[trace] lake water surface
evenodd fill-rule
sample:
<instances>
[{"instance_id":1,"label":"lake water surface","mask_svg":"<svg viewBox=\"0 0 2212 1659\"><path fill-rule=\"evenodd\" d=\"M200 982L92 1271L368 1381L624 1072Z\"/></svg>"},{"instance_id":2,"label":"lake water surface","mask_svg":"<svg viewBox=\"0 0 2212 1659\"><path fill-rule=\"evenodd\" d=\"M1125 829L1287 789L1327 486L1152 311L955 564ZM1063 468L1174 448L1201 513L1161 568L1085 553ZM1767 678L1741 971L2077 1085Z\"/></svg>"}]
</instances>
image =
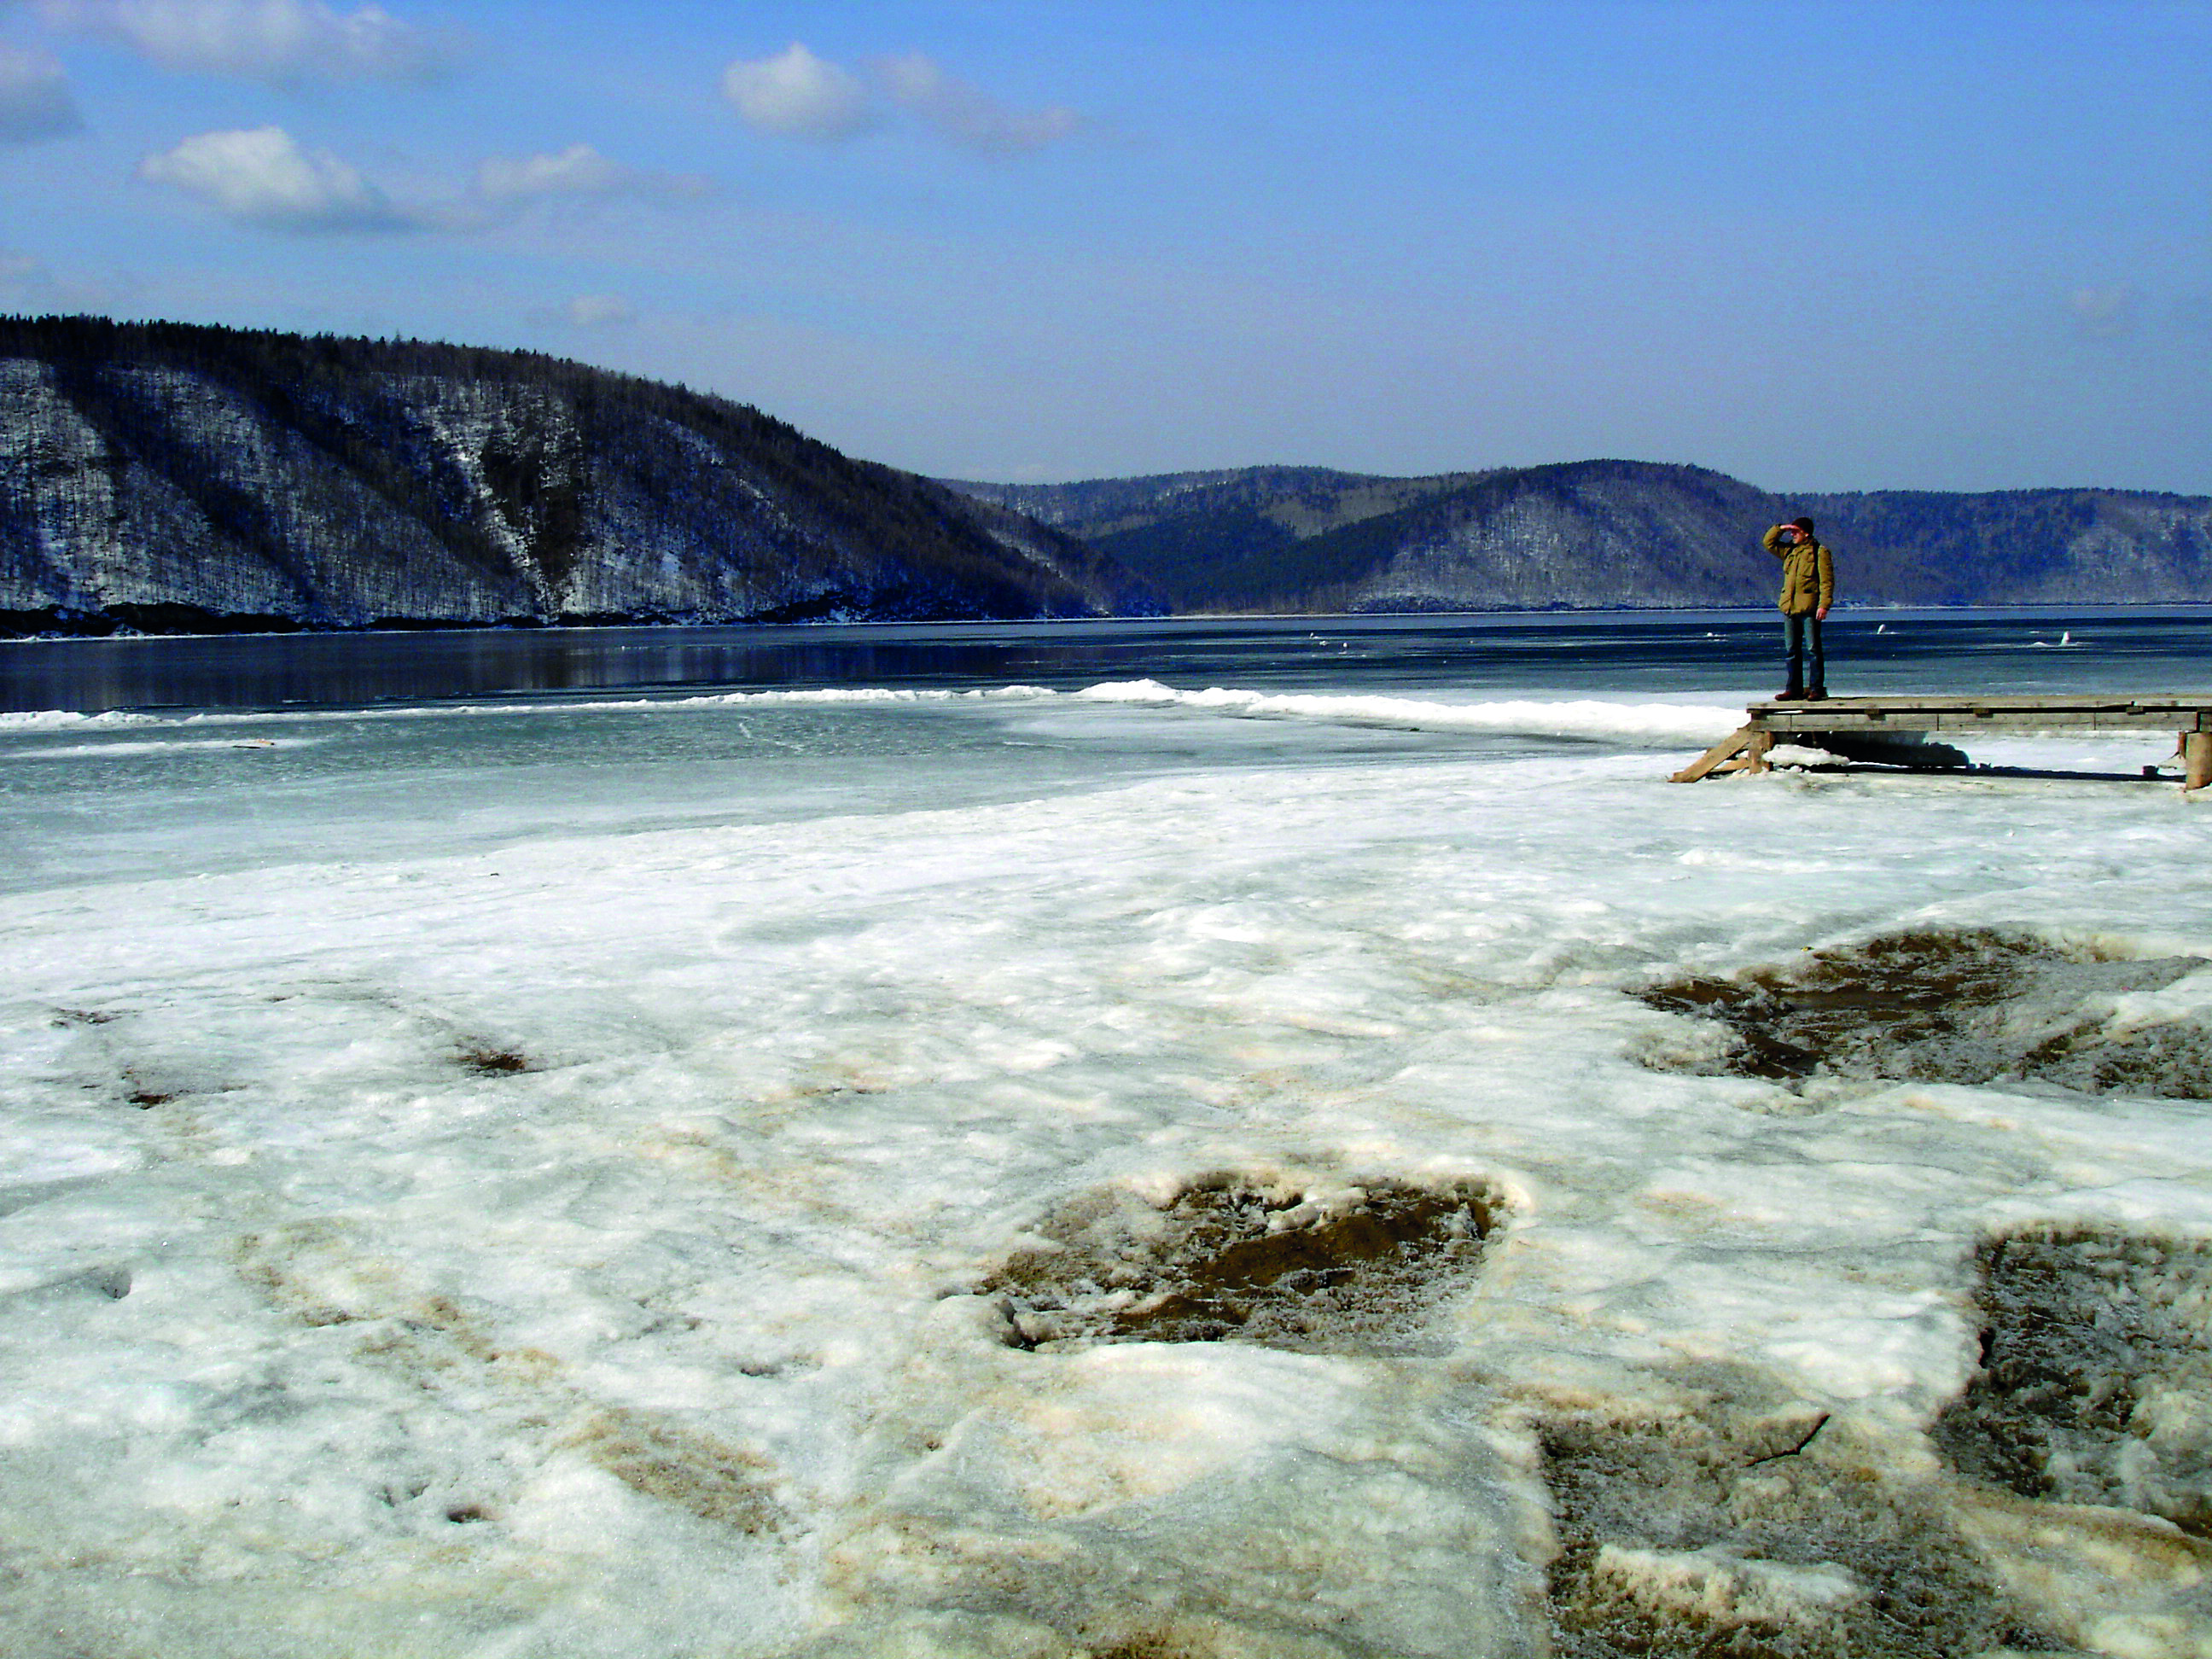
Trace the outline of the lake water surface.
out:
<instances>
[{"instance_id":1,"label":"lake water surface","mask_svg":"<svg viewBox=\"0 0 2212 1659\"><path fill-rule=\"evenodd\" d=\"M1647 693L1759 686L1774 674L1778 629L1771 611L1168 620L781 627L658 628L55 640L0 643L0 710L275 707L657 689L1044 685L1061 690L1104 680L1153 678L1177 685L1236 685L1276 690L1353 687L1404 691L1564 688ZM1832 683L1838 691L1917 689L2009 692L2083 689L2177 690L2203 683L2205 611L2176 608L2046 611L1839 612L1828 625Z\"/></svg>"}]
</instances>

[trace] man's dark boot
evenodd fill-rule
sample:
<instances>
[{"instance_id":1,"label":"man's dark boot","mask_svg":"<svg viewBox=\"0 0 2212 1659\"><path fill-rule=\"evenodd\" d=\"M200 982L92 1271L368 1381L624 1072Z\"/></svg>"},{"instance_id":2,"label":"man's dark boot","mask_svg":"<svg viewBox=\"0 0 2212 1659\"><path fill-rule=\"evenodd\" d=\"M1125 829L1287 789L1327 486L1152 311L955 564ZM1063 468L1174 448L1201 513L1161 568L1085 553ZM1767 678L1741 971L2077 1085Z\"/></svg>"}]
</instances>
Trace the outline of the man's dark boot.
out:
<instances>
[{"instance_id":1,"label":"man's dark boot","mask_svg":"<svg viewBox=\"0 0 2212 1659\"><path fill-rule=\"evenodd\" d=\"M1827 695L1823 685L1816 683L1803 692L1803 699L1808 701L1822 701L1826 699Z\"/></svg>"}]
</instances>

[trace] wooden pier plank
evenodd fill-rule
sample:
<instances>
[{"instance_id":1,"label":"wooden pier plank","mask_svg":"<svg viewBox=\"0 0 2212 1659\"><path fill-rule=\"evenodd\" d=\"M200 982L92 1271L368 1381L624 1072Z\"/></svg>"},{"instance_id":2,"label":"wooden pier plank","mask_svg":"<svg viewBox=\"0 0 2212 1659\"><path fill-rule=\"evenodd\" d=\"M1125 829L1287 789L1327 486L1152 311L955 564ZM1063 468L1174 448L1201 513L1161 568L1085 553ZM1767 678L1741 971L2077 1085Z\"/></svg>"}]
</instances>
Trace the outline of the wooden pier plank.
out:
<instances>
[{"instance_id":1,"label":"wooden pier plank","mask_svg":"<svg viewBox=\"0 0 2212 1659\"><path fill-rule=\"evenodd\" d=\"M1766 769L1765 754L1776 740L1802 739L1816 747L1821 737L1878 736L1883 733L2034 732L2053 731L2176 732L2185 767L2184 793L2212 786L2212 693L2164 693L1972 696L1916 694L1832 698L1812 702L1763 700L1747 706L1747 724L1673 778L1690 782L1717 772Z\"/></svg>"},{"instance_id":2,"label":"wooden pier plank","mask_svg":"<svg viewBox=\"0 0 2212 1659\"><path fill-rule=\"evenodd\" d=\"M1877 726L1900 731L2083 729L2212 731L2212 696L2156 695L2092 696L1901 696L1833 698L1814 702L1762 701L1747 706L1749 720L1779 732L1847 730Z\"/></svg>"}]
</instances>

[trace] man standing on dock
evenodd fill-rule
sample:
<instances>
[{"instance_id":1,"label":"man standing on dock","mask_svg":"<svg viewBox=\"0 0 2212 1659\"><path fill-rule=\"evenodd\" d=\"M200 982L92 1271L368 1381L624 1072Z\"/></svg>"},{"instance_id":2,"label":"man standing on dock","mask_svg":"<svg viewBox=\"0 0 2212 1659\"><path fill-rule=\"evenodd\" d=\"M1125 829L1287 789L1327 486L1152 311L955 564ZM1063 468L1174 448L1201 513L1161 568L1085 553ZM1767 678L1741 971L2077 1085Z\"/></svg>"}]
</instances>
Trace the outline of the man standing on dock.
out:
<instances>
[{"instance_id":1,"label":"man standing on dock","mask_svg":"<svg viewBox=\"0 0 2212 1659\"><path fill-rule=\"evenodd\" d=\"M1783 587L1778 605L1784 615L1788 683L1778 700L1822 700L1826 697L1821 627L1832 602L1834 584L1831 550L1814 537L1814 520L1802 517L1772 526L1763 534L1762 545L1783 562Z\"/></svg>"}]
</instances>

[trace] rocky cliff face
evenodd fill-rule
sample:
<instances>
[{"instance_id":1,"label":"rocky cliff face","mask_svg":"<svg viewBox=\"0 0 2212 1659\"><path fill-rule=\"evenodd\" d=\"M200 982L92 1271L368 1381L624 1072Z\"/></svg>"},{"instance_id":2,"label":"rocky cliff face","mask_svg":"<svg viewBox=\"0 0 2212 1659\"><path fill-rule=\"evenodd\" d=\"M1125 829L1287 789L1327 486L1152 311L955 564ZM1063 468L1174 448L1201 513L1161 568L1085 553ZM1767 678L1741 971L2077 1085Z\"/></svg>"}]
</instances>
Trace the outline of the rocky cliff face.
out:
<instances>
[{"instance_id":1,"label":"rocky cliff face","mask_svg":"<svg viewBox=\"0 0 2212 1659\"><path fill-rule=\"evenodd\" d=\"M1012 617L1158 611L1160 596L1115 562L1049 526L894 470L849 459L748 407L524 354L66 319L0 321L0 625L21 632L602 622Z\"/></svg>"},{"instance_id":2,"label":"rocky cliff face","mask_svg":"<svg viewBox=\"0 0 2212 1659\"><path fill-rule=\"evenodd\" d=\"M1838 556L1841 598L1850 603L1900 605L2212 602L2212 500L2138 492L2053 489L1963 495L1909 492L1783 497L1702 468L1603 460L1470 474L1387 480L1313 469L1271 468L1034 487L961 483L957 488L1012 504L1084 538L1156 581L1182 610L1421 611L1454 610L1765 605L1773 599L1775 563L1758 545L1761 530L1779 520L1810 513Z\"/></svg>"}]
</instances>

